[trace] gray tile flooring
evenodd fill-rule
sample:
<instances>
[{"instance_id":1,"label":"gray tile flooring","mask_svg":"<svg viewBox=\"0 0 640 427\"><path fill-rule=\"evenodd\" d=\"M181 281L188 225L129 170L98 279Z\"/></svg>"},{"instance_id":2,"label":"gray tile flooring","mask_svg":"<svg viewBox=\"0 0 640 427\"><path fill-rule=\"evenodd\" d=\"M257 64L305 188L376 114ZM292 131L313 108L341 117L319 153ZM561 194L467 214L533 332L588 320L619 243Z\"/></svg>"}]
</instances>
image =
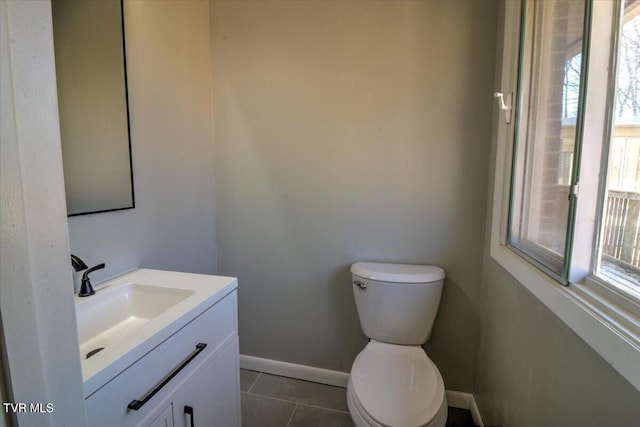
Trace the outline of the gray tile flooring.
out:
<instances>
[{"instance_id":1,"label":"gray tile flooring","mask_svg":"<svg viewBox=\"0 0 640 427\"><path fill-rule=\"evenodd\" d=\"M263 373L240 369L242 423L243 427L353 427L353 423L349 414L346 401L346 390L343 388L294 379ZM449 416L446 427L474 427L469 411L455 408L449 408Z\"/></svg>"},{"instance_id":2,"label":"gray tile flooring","mask_svg":"<svg viewBox=\"0 0 640 427\"><path fill-rule=\"evenodd\" d=\"M345 388L337 387L246 370L240 369L242 422L243 427L352 427L353 423L348 412Z\"/></svg>"}]
</instances>

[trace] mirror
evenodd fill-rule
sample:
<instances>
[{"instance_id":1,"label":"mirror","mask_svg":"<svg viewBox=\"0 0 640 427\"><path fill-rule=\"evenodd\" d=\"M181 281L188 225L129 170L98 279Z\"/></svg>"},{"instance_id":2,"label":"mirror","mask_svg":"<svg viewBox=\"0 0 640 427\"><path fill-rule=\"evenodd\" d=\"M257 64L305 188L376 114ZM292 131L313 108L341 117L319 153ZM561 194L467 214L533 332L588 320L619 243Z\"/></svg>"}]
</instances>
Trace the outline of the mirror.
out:
<instances>
[{"instance_id":1,"label":"mirror","mask_svg":"<svg viewBox=\"0 0 640 427\"><path fill-rule=\"evenodd\" d=\"M127 94L123 7L122 0L52 0L54 42L63 162L68 216L133 208L134 200Z\"/></svg>"}]
</instances>

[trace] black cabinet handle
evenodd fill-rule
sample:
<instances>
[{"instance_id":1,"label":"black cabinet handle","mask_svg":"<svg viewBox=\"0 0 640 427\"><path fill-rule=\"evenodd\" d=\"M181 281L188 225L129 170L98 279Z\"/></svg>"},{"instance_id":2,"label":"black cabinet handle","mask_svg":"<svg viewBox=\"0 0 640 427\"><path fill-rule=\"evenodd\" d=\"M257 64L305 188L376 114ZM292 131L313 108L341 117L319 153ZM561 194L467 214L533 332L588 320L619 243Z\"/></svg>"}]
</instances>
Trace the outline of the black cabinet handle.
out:
<instances>
[{"instance_id":1,"label":"black cabinet handle","mask_svg":"<svg viewBox=\"0 0 640 427\"><path fill-rule=\"evenodd\" d=\"M145 404L169 382L173 378L184 368L201 352L207 347L207 343L198 343L195 350L168 374L151 390L140 400L133 400L127 405L128 409L137 410L141 408Z\"/></svg>"},{"instance_id":2,"label":"black cabinet handle","mask_svg":"<svg viewBox=\"0 0 640 427\"><path fill-rule=\"evenodd\" d=\"M184 409L184 413L189 415L190 416L191 424L190 422L191 427L195 427L194 418L194 412L193 407L189 406L185 406Z\"/></svg>"}]
</instances>

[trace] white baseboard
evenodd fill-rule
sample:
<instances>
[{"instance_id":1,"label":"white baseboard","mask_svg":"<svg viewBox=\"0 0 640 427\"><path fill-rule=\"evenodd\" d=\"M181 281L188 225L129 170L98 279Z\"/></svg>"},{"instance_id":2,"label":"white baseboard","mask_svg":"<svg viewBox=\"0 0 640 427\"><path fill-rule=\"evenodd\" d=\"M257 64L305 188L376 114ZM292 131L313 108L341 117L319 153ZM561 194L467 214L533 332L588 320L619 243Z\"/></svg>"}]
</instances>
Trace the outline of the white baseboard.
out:
<instances>
[{"instance_id":1,"label":"white baseboard","mask_svg":"<svg viewBox=\"0 0 640 427\"><path fill-rule=\"evenodd\" d=\"M347 388L349 373L318 368L309 366L250 356L240 355L240 368L247 369L277 375L341 387Z\"/></svg>"},{"instance_id":2,"label":"white baseboard","mask_svg":"<svg viewBox=\"0 0 640 427\"><path fill-rule=\"evenodd\" d=\"M244 355L240 355L240 368L276 375L309 381L346 388L350 373L337 371L280 361ZM484 425L477 405L473 395L469 393L447 390L446 391L447 404L452 407L470 410L474 423L479 427L484 427Z\"/></svg>"},{"instance_id":3,"label":"white baseboard","mask_svg":"<svg viewBox=\"0 0 640 427\"><path fill-rule=\"evenodd\" d=\"M470 393L446 390L447 405L452 407L469 410L472 416L475 425L479 427L484 427L484 425L480 413L473 394Z\"/></svg>"}]
</instances>

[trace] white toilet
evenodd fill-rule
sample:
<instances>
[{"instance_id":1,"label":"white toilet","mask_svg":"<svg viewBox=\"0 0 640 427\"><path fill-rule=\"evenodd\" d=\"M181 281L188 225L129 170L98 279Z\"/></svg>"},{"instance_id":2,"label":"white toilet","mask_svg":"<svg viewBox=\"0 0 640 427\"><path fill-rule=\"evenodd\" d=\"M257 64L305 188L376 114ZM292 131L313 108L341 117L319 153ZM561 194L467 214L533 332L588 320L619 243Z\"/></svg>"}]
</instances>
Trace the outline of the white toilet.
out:
<instances>
[{"instance_id":1,"label":"white toilet","mask_svg":"<svg viewBox=\"0 0 640 427\"><path fill-rule=\"evenodd\" d=\"M356 358L353 364L347 390L348 407L354 423L357 427L383 426L388 427L445 427L447 416L447 407L444 384L440 372L421 347L429 339L439 304L445 275L441 268L432 266L357 262L351 266L354 294L362 330L371 340Z\"/></svg>"}]
</instances>

